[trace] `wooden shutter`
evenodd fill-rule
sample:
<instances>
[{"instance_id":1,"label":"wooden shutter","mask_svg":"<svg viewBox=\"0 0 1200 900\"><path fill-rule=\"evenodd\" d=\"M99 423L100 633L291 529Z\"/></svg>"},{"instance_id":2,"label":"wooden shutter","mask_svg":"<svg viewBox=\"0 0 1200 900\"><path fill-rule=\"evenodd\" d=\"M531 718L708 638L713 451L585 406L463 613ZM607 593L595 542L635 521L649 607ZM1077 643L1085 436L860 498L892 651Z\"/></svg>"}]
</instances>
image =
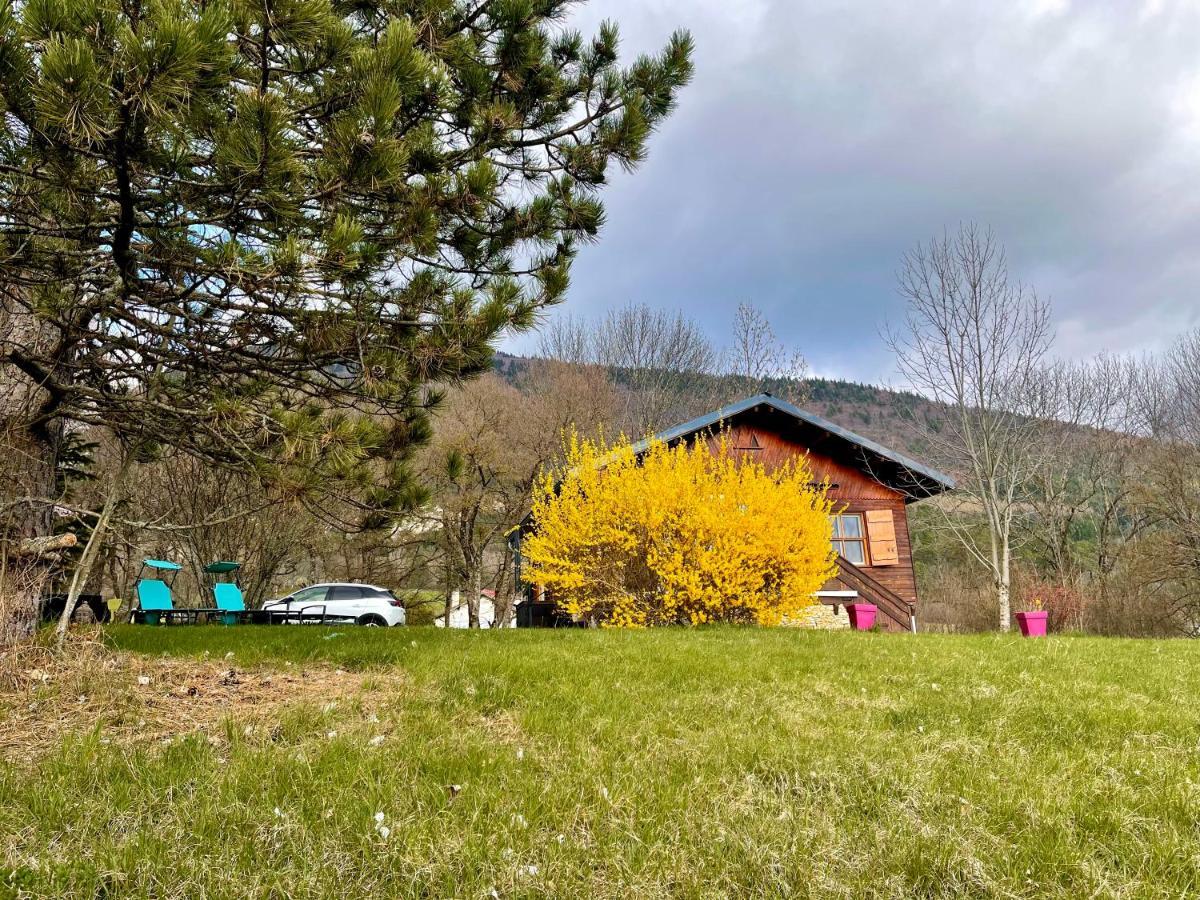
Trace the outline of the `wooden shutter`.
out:
<instances>
[{"instance_id":1,"label":"wooden shutter","mask_svg":"<svg viewBox=\"0 0 1200 900\"><path fill-rule=\"evenodd\" d=\"M898 553L893 514L893 510L870 510L865 512L865 516L870 550L870 564L874 566L889 566L898 565Z\"/></svg>"}]
</instances>

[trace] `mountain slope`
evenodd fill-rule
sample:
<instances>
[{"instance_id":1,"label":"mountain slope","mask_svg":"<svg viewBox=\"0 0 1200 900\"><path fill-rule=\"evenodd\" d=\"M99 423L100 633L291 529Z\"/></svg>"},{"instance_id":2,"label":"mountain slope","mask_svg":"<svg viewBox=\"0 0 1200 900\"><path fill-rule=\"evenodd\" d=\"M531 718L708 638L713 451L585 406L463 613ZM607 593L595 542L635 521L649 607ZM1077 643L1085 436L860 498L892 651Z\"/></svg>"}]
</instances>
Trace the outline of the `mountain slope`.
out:
<instances>
[{"instance_id":1,"label":"mountain slope","mask_svg":"<svg viewBox=\"0 0 1200 900\"><path fill-rule=\"evenodd\" d=\"M929 421L939 419L940 405L911 392L898 391L879 386L832 379L814 378L806 381L807 398L797 404L815 414L900 452L920 457L925 447L912 425L913 421ZM511 383L519 384L522 375L534 359L497 352L495 360L495 371ZM711 392L715 396L725 396L733 399L735 379L718 379ZM794 386L782 382L778 385L765 384L767 390L779 396L788 396ZM721 380L729 380L730 386L722 390Z\"/></svg>"}]
</instances>

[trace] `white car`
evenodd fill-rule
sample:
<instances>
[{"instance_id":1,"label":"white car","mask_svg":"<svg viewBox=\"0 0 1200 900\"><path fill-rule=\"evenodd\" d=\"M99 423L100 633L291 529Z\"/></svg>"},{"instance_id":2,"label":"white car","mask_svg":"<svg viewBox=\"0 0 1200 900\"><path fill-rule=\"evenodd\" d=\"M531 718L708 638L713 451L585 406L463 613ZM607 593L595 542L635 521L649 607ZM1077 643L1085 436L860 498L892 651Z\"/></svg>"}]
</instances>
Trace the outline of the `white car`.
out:
<instances>
[{"instance_id":1,"label":"white car","mask_svg":"<svg viewBox=\"0 0 1200 900\"><path fill-rule=\"evenodd\" d=\"M283 598L265 603L262 609L270 611L284 611L303 614L301 621L313 622L323 615L326 622L351 623L371 627L386 627L404 625L406 620L405 611L401 603L390 590L372 585L353 583L323 583L303 588Z\"/></svg>"}]
</instances>

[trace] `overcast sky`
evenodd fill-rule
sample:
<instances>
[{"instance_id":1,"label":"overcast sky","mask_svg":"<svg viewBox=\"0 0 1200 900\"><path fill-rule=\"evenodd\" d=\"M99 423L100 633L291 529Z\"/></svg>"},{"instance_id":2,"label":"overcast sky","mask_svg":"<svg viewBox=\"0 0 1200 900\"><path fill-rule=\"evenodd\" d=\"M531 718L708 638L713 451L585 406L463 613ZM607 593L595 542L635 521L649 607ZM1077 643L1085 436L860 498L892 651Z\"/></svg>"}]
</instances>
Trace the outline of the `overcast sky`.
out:
<instances>
[{"instance_id":1,"label":"overcast sky","mask_svg":"<svg viewBox=\"0 0 1200 900\"><path fill-rule=\"evenodd\" d=\"M632 300L689 312L718 342L739 301L750 300L765 311L782 338L804 351L816 374L894 383L894 367L878 330L903 312L894 274L905 249L967 219L991 225L1008 249L1012 269L1053 303L1058 324L1058 354L1152 350L1200 320L1200 5L1194 2L1102 2L1098 0L1003 0L834 3L795 0L590 0L576 17L586 33L605 17L620 23L624 57L659 48L676 26L693 31L696 73L671 121L651 140L650 159L633 175L617 174L604 195L609 218L599 244L582 249L566 304L553 314L592 316ZM533 341L511 341L506 349L530 352Z\"/></svg>"}]
</instances>

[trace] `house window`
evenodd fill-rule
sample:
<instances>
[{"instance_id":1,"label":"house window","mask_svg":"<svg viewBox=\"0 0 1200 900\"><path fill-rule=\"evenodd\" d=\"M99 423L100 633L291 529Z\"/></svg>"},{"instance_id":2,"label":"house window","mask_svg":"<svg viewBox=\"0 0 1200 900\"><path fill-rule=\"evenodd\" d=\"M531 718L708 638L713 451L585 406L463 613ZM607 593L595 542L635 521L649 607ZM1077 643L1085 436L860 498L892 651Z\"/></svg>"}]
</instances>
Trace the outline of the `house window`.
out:
<instances>
[{"instance_id":1,"label":"house window","mask_svg":"<svg viewBox=\"0 0 1200 900\"><path fill-rule=\"evenodd\" d=\"M846 559L857 565L865 565L867 561L865 543L865 535L862 516L858 514L840 514L831 517L832 523L832 536L834 549Z\"/></svg>"}]
</instances>

